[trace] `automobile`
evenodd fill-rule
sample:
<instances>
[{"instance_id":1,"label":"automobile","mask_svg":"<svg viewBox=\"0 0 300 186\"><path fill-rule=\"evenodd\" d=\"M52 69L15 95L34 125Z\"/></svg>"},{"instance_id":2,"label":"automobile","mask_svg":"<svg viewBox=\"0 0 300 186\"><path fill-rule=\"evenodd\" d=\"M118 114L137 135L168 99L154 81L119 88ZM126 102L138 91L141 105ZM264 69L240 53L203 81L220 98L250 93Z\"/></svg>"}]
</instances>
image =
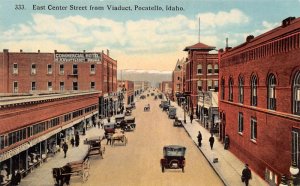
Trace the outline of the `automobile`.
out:
<instances>
[{"instance_id":1,"label":"automobile","mask_svg":"<svg viewBox=\"0 0 300 186\"><path fill-rule=\"evenodd\" d=\"M131 116L126 116L124 120L121 124L121 126L122 130L127 131L133 131L136 127L135 121L135 117Z\"/></svg>"},{"instance_id":2,"label":"automobile","mask_svg":"<svg viewBox=\"0 0 300 186\"><path fill-rule=\"evenodd\" d=\"M160 109L161 107L162 109L164 104L168 104L168 101L162 100L160 104L159 105Z\"/></svg>"},{"instance_id":3,"label":"automobile","mask_svg":"<svg viewBox=\"0 0 300 186\"><path fill-rule=\"evenodd\" d=\"M150 111L150 104L148 104L144 106L144 112L149 111Z\"/></svg>"},{"instance_id":4,"label":"automobile","mask_svg":"<svg viewBox=\"0 0 300 186\"><path fill-rule=\"evenodd\" d=\"M103 126L105 134L110 133L114 133L115 132L115 128L116 124L114 122L110 122L103 125Z\"/></svg>"},{"instance_id":5,"label":"automobile","mask_svg":"<svg viewBox=\"0 0 300 186\"><path fill-rule=\"evenodd\" d=\"M154 96L156 94L152 93L151 92L151 96Z\"/></svg>"},{"instance_id":6,"label":"automobile","mask_svg":"<svg viewBox=\"0 0 300 186\"><path fill-rule=\"evenodd\" d=\"M173 126L176 127L181 127L183 125L184 121L184 119L183 118L179 118L175 117L175 119L173 123Z\"/></svg>"},{"instance_id":7,"label":"automobile","mask_svg":"<svg viewBox=\"0 0 300 186\"><path fill-rule=\"evenodd\" d=\"M161 99L163 99L163 95L162 94L158 94L158 98Z\"/></svg>"},{"instance_id":8,"label":"automobile","mask_svg":"<svg viewBox=\"0 0 300 186\"><path fill-rule=\"evenodd\" d=\"M165 103L164 101L164 104L162 106L163 111L168 111L170 106L167 100Z\"/></svg>"},{"instance_id":9,"label":"automobile","mask_svg":"<svg viewBox=\"0 0 300 186\"><path fill-rule=\"evenodd\" d=\"M160 161L161 167L162 172L165 172L165 169L182 169L182 172L184 172L185 162L185 157L186 147L178 145L168 145L163 147L163 157Z\"/></svg>"},{"instance_id":10,"label":"automobile","mask_svg":"<svg viewBox=\"0 0 300 186\"><path fill-rule=\"evenodd\" d=\"M146 96L145 95L141 95L140 98L141 99L146 99Z\"/></svg>"},{"instance_id":11,"label":"automobile","mask_svg":"<svg viewBox=\"0 0 300 186\"><path fill-rule=\"evenodd\" d=\"M122 121L123 121L125 117L125 115L123 114L119 114L114 116L116 124L116 127L120 127L121 120Z\"/></svg>"},{"instance_id":12,"label":"automobile","mask_svg":"<svg viewBox=\"0 0 300 186\"><path fill-rule=\"evenodd\" d=\"M171 119L175 119L176 115L176 107L172 106L169 106L168 111L168 117Z\"/></svg>"},{"instance_id":13,"label":"automobile","mask_svg":"<svg viewBox=\"0 0 300 186\"><path fill-rule=\"evenodd\" d=\"M126 110L125 112L125 116L131 116L132 112L131 110Z\"/></svg>"}]
</instances>

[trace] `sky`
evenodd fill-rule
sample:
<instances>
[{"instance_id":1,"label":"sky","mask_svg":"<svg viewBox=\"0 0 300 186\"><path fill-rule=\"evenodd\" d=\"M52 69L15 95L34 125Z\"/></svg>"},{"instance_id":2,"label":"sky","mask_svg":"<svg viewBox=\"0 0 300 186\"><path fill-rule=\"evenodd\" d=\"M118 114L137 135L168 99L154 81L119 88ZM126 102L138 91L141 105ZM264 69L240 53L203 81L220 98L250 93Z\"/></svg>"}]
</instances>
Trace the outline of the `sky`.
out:
<instances>
[{"instance_id":1,"label":"sky","mask_svg":"<svg viewBox=\"0 0 300 186\"><path fill-rule=\"evenodd\" d=\"M229 46L235 46L244 42L247 35L257 36L279 25L282 20L290 16L300 17L300 0L1 0L0 9L0 49L7 49L11 52L17 52L21 49L25 52L52 52L56 50L62 52L80 52L84 50L92 52L98 52L110 50L110 56L118 62L118 69L169 71L173 70L178 59L186 58L188 54L182 50L186 47L197 43L199 39L199 17L200 19L200 42L217 48L224 48L226 38L229 38ZM125 7L130 7L130 10L109 10L108 6ZM140 10L134 7L142 7L146 9L150 6L163 8L159 10ZM183 8L178 11L166 11L166 6ZM82 7L81 10L71 10L71 6ZM24 10L17 10L19 5L24 5ZM90 10L90 6L99 8L99 10ZM60 10L49 10L53 7L60 8ZM66 6L66 10L61 9Z\"/></svg>"}]
</instances>

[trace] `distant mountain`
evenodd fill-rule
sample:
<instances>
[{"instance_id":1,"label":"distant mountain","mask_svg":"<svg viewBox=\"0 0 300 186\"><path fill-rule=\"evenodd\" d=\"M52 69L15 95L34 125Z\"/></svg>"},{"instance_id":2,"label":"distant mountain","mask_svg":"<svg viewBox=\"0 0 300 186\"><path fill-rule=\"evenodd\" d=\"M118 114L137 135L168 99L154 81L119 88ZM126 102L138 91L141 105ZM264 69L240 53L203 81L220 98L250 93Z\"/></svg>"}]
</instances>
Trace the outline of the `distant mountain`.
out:
<instances>
[{"instance_id":1,"label":"distant mountain","mask_svg":"<svg viewBox=\"0 0 300 186\"><path fill-rule=\"evenodd\" d=\"M118 75L118 80L122 80L139 81L149 81L153 87L158 87L158 83L162 82L163 81L171 81L172 79L172 73L171 71L167 71L145 70L118 70L117 77Z\"/></svg>"}]
</instances>

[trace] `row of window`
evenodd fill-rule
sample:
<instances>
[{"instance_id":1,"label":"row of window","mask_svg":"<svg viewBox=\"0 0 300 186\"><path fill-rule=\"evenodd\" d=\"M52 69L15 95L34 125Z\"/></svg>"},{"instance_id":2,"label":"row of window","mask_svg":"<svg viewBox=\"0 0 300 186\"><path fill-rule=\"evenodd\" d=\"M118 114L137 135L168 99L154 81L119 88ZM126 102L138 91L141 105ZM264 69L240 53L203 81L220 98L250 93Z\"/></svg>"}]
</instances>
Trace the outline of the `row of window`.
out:
<instances>
[{"instance_id":1,"label":"row of window","mask_svg":"<svg viewBox=\"0 0 300 186\"><path fill-rule=\"evenodd\" d=\"M73 75L77 75L78 73L78 64L73 64L72 69L72 73ZM35 64L31 64L31 74L34 75L37 73L37 65ZM96 72L96 66L95 64L91 64L90 67L90 74L95 74ZM48 64L47 67L47 74L51 74L53 73L53 69L52 64ZM64 75L64 64L59 64L59 73L60 75ZM18 63L14 63L13 66L13 74L18 74Z\"/></svg>"},{"instance_id":2,"label":"row of window","mask_svg":"<svg viewBox=\"0 0 300 186\"><path fill-rule=\"evenodd\" d=\"M257 139L257 121L255 117L251 117L250 122L250 139L256 141ZM238 117L238 131L241 135L243 133L244 129L244 120L243 113L241 112L239 112Z\"/></svg>"},{"instance_id":3,"label":"row of window","mask_svg":"<svg viewBox=\"0 0 300 186\"><path fill-rule=\"evenodd\" d=\"M208 64L207 67L207 73L208 75L213 74L218 74L219 72L218 64L214 64L214 68L213 69L211 64ZM203 74L202 68L202 64L198 64L197 67L197 72L198 76L199 74Z\"/></svg>"},{"instance_id":4,"label":"row of window","mask_svg":"<svg viewBox=\"0 0 300 186\"><path fill-rule=\"evenodd\" d=\"M289 36L270 42L266 44L253 49L248 50L239 54L237 54L233 56L226 59L223 59L221 64L225 64L225 66L229 64L233 64L242 63L249 61L259 59L268 56L281 53L290 51L295 49L300 48L300 34L299 32Z\"/></svg>"},{"instance_id":5,"label":"row of window","mask_svg":"<svg viewBox=\"0 0 300 186\"><path fill-rule=\"evenodd\" d=\"M267 78L267 108L271 110L276 110L276 88L277 82L276 78L274 74L270 74ZM295 75L292 87L292 91L293 97L292 96L293 112L295 114L300 115L300 71ZM251 84L250 85L250 105L253 106L257 106L258 100L257 92L258 82L258 78L256 75L252 75L250 79ZM238 81L238 102L242 104L244 103L244 87L245 83L244 78L245 77L239 76ZM232 77L230 77L228 81L228 101L233 101L233 82L234 82ZM225 80L223 77L221 80L221 99L224 100L225 98Z\"/></svg>"},{"instance_id":6,"label":"row of window","mask_svg":"<svg viewBox=\"0 0 300 186\"><path fill-rule=\"evenodd\" d=\"M18 93L19 85L18 81L14 81L13 84L13 93ZM78 82L77 81L73 81L72 88L72 90L79 90ZM31 91L35 91L40 89L37 89L37 83L35 82L31 82ZM48 81L47 84L47 89L48 91L52 91L53 89L53 85L51 81ZM65 91L65 84L64 82L60 82L59 86L59 90L61 91ZM91 90L95 90L95 82L90 82L90 88Z\"/></svg>"},{"instance_id":7,"label":"row of window","mask_svg":"<svg viewBox=\"0 0 300 186\"><path fill-rule=\"evenodd\" d=\"M207 89L208 91L212 89L218 90L218 85L219 83L218 82L220 81L216 80L206 80L207 84ZM197 84L198 91L202 91L203 87L203 80L199 80L198 79Z\"/></svg>"},{"instance_id":8,"label":"row of window","mask_svg":"<svg viewBox=\"0 0 300 186\"><path fill-rule=\"evenodd\" d=\"M58 117L29 126L25 128L20 129L0 136L0 149L3 149L15 143L19 142L37 134L38 134L47 130L61 124L62 122L66 122L77 117L81 115L83 115L83 113L89 113L95 110L97 110L97 105L93 105L80 110L75 111Z\"/></svg>"}]
</instances>

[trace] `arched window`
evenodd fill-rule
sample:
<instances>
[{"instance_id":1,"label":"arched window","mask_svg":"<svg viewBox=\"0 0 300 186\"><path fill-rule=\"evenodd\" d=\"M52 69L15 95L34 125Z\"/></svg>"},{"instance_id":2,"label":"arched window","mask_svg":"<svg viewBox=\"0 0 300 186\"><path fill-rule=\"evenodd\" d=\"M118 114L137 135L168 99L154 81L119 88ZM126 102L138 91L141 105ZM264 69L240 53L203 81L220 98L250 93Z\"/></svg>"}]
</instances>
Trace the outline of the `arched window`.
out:
<instances>
[{"instance_id":1,"label":"arched window","mask_svg":"<svg viewBox=\"0 0 300 186\"><path fill-rule=\"evenodd\" d=\"M242 103L243 105L244 101L244 80L242 76L240 76L238 82L239 80L238 87L239 92L238 95L239 99L239 103Z\"/></svg>"},{"instance_id":2,"label":"arched window","mask_svg":"<svg viewBox=\"0 0 300 186\"><path fill-rule=\"evenodd\" d=\"M251 78L251 106L257 106L257 87L258 83L257 78L254 74Z\"/></svg>"},{"instance_id":3,"label":"arched window","mask_svg":"<svg viewBox=\"0 0 300 186\"><path fill-rule=\"evenodd\" d=\"M275 92L276 82L276 78L274 74L270 74L268 78L268 100L267 98L268 104L267 102L268 106L268 109L275 110L276 110L276 101Z\"/></svg>"},{"instance_id":4,"label":"arched window","mask_svg":"<svg viewBox=\"0 0 300 186\"><path fill-rule=\"evenodd\" d=\"M293 85L293 108L294 114L299 115L300 115L300 72L299 70L295 76L294 82Z\"/></svg>"},{"instance_id":5,"label":"arched window","mask_svg":"<svg viewBox=\"0 0 300 186\"><path fill-rule=\"evenodd\" d=\"M202 66L203 65L199 64L197 66L197 74L202 74Z\"/></svg>"},{"instance_id":6,"label":"arched window","mask_svg":"<svg viewBox=\"0 0 300 186\"><path fill-rule=\"evenodd\" d=\"M213 65L209 64L207 66L207 74L212 74L212 66Z\"/></svg>"},{"instance_id":7,"label":"arched window","mask_svg":"<svg viewBox=\"0 0 300 186\"><path fill-rule=\"evenodd\" d=\"M229 84L229 96L228 100L231 101L233 101L233 80L231 76L229 79L228 86Z\"/></svg>"},{"instance_id":8,"label":"arched window","mask_svg":"<svg viewBox=\"0 0 300 186\"><path fill-rule=\"evenodd\" d=\"M215 64L214 67L214 74L218 74L219 71L218 64Z\"/></svg>"},{"instance_id":9,"label":"arched window","mask_svg":"<svg viewBox=\"0 0 300 186\"><path fill-rule=\"evenodd\" d=\"M225 80L223 77L221 80L221 99L224 100L225 98Z\"/></svg>"}]
</instances>

